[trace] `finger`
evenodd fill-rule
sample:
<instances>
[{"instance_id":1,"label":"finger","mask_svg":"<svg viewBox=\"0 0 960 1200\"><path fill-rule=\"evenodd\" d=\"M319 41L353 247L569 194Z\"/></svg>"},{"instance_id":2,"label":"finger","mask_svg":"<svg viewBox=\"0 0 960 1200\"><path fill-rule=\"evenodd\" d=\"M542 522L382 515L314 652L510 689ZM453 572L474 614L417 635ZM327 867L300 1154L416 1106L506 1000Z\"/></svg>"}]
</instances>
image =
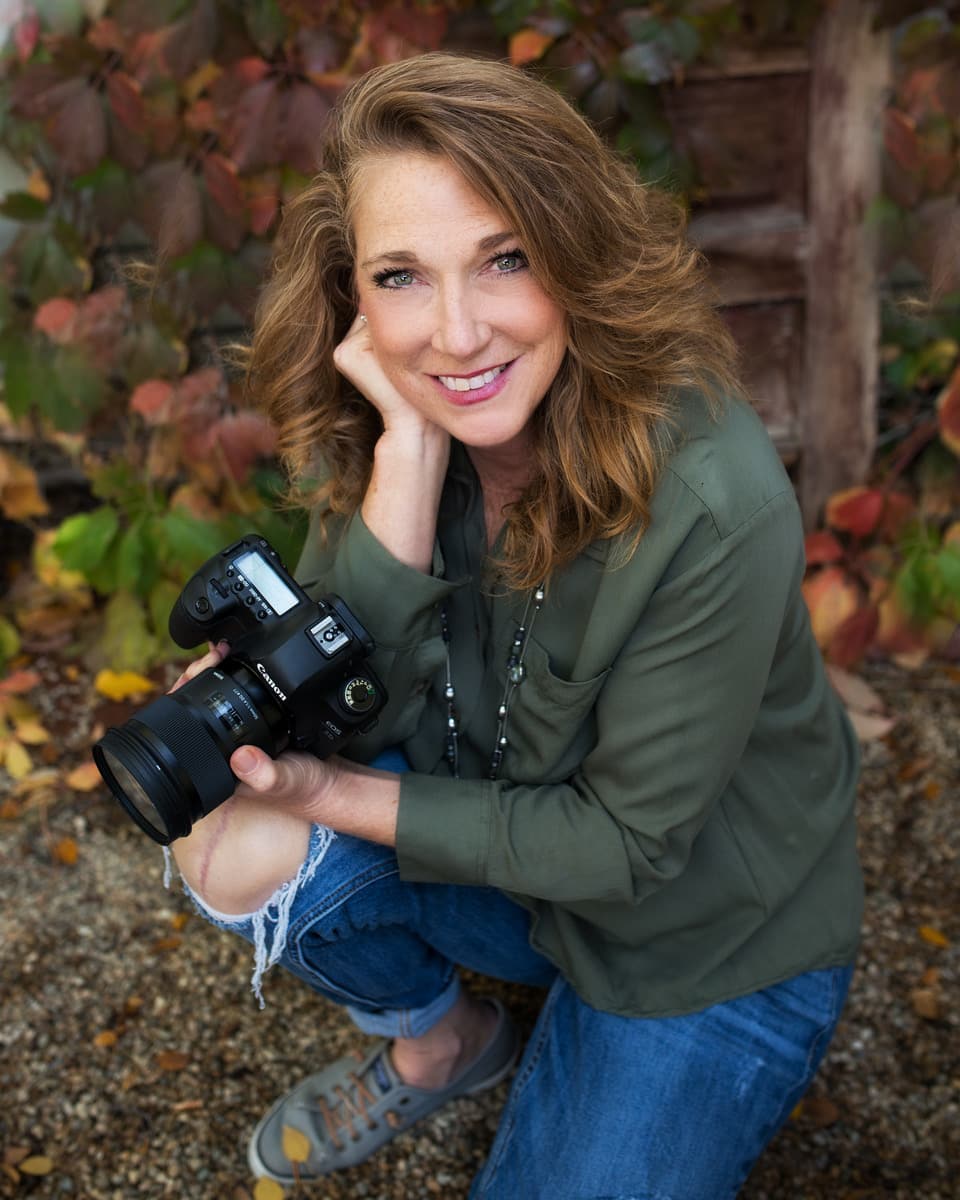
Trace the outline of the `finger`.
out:
<instances>
[{"instance_id":1,"label":"finger","mask_svg":"<svg viewBox=\"0 0 960 1200\"><path fill-rule=\"evenodd\" d=\"M259 793L277 791L280 784L280 769L277 762L264 752L253 746L248 745L238 748L230 758L230 768L238 779L244 784Z\"/></svg>"},{"instance_id":2,"label":"finger","mask_svg":"<svg viewBox=\"0 0 960 1200\"><path fill-rule=\"evenodd\" d=\"M221 643L201 658L190 663L184 670L171 687L171 692L176 690L208 668L219 664L226 655L221 651L220 646L226 646L226 643Z\"/></svg>"}]
</instances>

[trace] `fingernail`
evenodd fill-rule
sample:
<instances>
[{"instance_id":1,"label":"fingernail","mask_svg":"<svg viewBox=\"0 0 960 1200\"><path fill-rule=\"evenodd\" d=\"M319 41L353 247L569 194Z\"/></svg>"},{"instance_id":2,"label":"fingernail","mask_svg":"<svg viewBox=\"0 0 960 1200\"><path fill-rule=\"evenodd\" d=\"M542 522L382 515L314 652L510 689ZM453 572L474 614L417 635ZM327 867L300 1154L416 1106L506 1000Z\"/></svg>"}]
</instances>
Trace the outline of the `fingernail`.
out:
<instances>
[{"instance_id":1,"label":"fingernail","mask_svg":"<svg viewBox=\"0 0 960 1200\"><path fill-rule=\"evenodd\" d=\"M257 757L253 751L248 747L242 747L235 752L231 759L231 766L235 774L240 775L246 775L251 773L255 770L257 763Z\"/></svg>"}]
</instances>

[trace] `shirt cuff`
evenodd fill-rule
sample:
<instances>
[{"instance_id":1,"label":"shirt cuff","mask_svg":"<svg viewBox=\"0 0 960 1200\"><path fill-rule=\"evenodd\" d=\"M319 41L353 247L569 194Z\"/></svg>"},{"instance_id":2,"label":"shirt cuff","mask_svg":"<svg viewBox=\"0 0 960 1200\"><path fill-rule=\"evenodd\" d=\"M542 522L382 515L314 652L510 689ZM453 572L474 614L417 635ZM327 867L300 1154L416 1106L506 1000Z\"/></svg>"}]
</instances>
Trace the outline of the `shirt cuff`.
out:
<instances>
[{"instance_id":1,"label":"shirt cuff","mask_svg":"<svg viewBox=\"0 0 960 1200\"><path fill-rule=\"evenodd\" d=\"M490 783L484 780L458 780L415 773L403 773L400 778L400 794L396 840L396 851L401 878L407 881L485 885L487 881L487 866L490 825Z\"/></svg>"}]
</instances>

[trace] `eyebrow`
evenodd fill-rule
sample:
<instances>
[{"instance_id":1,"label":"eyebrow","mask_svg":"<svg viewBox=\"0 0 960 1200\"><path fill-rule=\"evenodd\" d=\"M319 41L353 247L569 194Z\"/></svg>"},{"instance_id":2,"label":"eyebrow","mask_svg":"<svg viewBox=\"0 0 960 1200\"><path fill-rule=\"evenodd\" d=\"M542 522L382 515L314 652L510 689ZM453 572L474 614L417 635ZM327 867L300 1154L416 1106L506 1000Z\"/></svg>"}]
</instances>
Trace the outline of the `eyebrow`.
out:
<instances>
[{"instance_id":1,"label":"eyebrow","mask_svg":"<svg viewBox=\"0 0 960 1200\"><path fill-rule=\"evenodd\" d=\"M364 268L376 262L408 263L417 259L417 255L413 251L405 250L395 250L376 254L361 263L359 267ZM516 235L510 231L503 231L486 236L477 243L477 249L480 253L495 249L502 244L516 239Z\"/></svg>"}]
</instances>

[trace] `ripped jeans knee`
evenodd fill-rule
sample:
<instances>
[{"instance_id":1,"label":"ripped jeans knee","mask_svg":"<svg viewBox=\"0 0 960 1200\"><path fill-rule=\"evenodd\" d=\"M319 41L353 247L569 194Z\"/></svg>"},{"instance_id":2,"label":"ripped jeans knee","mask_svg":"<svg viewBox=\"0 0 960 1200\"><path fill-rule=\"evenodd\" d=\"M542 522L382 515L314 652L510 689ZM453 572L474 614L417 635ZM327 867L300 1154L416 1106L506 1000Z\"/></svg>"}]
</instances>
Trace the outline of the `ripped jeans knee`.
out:
<instances>
[{"instance_id":1,"label":"ripped jeans knee","mask_svg":"<svg viewBox=\"0 0 960 1200\"><path fill-rule=\"evenodd\" d=\"M325 826L313 825L307 854L296 875L279 886L263 905L256 910L245 914L225 914L212 907L181 877L182 886L199 914L216 926L244 937L254 947L254 961L251 978L251 988L261 1008L265 1006L262 990L263 976L269 968L282 961L286 949L291 915L303 887L311 882L337 834ZM172 876L172 856L168 847L164 847L165 867L164 884L169 887Z\"/></svg>"}]
</instances>

